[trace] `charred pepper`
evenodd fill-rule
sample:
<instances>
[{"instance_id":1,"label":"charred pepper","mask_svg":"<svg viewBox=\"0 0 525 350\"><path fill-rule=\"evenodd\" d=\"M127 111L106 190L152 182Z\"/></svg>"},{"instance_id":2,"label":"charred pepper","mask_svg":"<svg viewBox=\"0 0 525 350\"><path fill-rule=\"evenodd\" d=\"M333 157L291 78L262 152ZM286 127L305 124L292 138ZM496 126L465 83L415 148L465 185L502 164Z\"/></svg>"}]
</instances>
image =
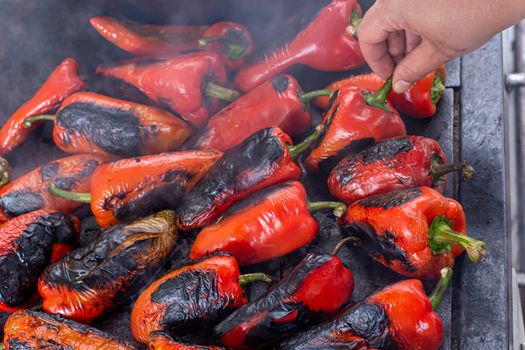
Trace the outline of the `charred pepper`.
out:
<instances>
[{"instance_id":1,"label":"charred pepper","mask_svg":"<svg viewBox=\"0 0 525 350\"><path fill-rule=\"evenodd\" d=\"M175 340L165 333L161 332L155 332L150 335L148 342L148 349L151 350L227 350L221 347L215 346L209 346L190 344L181 341Z\"/></svg>"},{"instance_id":2,"label":"charred pepper","mask_svg":"<svg viewBox=\"0 0 525 350\"><path fill-rule=\"evenodd\" d=\"M142 343L147 343L151 332L168 330L172 333L182 334L192 327L208 328L227 315L247 302L242 287L251 282L258 280L272 281L269 276L257 273L244 275L240 275L239 267L235 258L229 255L221 253L208 256L202 259L193 261L168 273L148 286L141 294L134 305L131 317L131 326L133 334L136 340Z\"/></svg>"},{"instance_id":3,"label":"charred pepper","mask_svg":"<svg viewBox=\"0 0 525 350\"><path fill-rule=\"evenodd\" d=\"M194 126L198 127L205 124L210 114L215 112L219 105L219 99L229 101L236 99L240 95L236 91L227 89L223 87L227 79L225 67L219 56L209 52L195 52L177 56L163 61L155 61L133 62L114 67L97 67L97 73L112 79L118 80L137 88L151 100L162 106L170 109Z\"/></svg>"},{"instance_id":4,"label":"charred pepper","mask_svg":"<svg viewBox=\"0 0 525 350\"><path fill-rule=\"evenodd\" d=\"M452 269L444 268L441 272L441 278L434 290L429 296L425 295L422 284L418 279L405 280L391 285L375 293L358 303L347 307L331 320L301 332L284 341L277 348L282 350L331 349L349 349L353 350L368 349L392 349L437 350L441 346L443 335L441 318L435 312L452 277Z\"/></svg>"},{"instance_id":5,"label":"charred pepper","mask_svg":"<svg viewBox=\"0 0 525 350\"><path fill-rule=\"evenodd\" d=\"M85 193L66 191L52 184L48 190L59 197L71 200L90 203L92 212L96 218L98 225L104 228L109 227L119 222L128 222L164 209L175 209L184 194L197 183L208 170L220 157L223 153L213 150L201 151L182 151L124 159L108 163L97 167L91 178L91 192Z\"/></svg>"},{"instance_id":6,"label":"charred pepper","mask_svg":"<svg viewBox=\"0 0 525 350\"><path fill-rule=\"evenodd\" d=\"M338 221L343 235L347 236L356 237L361 240L363 249L375 260L403 276L427 279L437 279L440 275L440 270L444 267L453 267L454 259L466 249L469 258L473 261L479 261L486 253L485 244L481 241L466 236L466 221L463 209L457 201L445 197L435 190L427 187L419 187L370 196L356 202L349 207L345 216Z\"/></svg>"},{"instance_id":7,"label":"charred pepper","mask_svg":"<svg viewBox=\"0 0 525 350\"><path fill-rule=\"evenodd\" d=\"M374 194L386 193L396 190L421 186L428 186L442 192L446 183L446 174L455 171L460 171L464 179L468 179L474 175L474 170L470 165L463 163L446 164L446 157L440 146L435 140L419 136L403 136L382 141L370 146L359 153L347 155L331 172L328 178L328 187L332 195L345 203L350 204L356 201Z\"/></svg>"},{"instance_id":8,"label":"charred pepper","mask_svg":"<svg viewBox=\"0 0 525 350\"><path fill-rule=\"evenodd\" d=\"M162 266L175 244L177 232L174 222L174 213L169 211L163 211L127 225L118 225L102 233L100 237L86 246L69 253L60 260L48 267L41 275L38 284L38 289L43 300L43 310L49 313L56 313L79 322L88 323L102 315L110 309L125 301L123 296L131 294L141 287L144 282Z\"/></svg>"},{"instance_id":9,"label":"charred pepper","mask_svg":"<svg viewBox=\"0 0 525 350\"><path fill-rule=\"evenodd\" d=\"M333 209L336 215L343 215L347 207L341 202L308 202L306 190L300 182L292 181L279 184L261 191L237 203L222 215L220 220L216 223L205 227L198 234L190 253L190 258L195 259L217 251L227 252L235 257L241 266L265 261L285 255L313 241L319 232L319 225L312 215L313 212L324 209Z\"/></svg>"},{"instance_id":10,"label":"charred pepper","mask_svg":"<svg viewBox=\"0 0 525 350\"><path fill-rule=\"evenodd\" d=\"M55 116L49 115L41 115L27 118L24 124L29 127L36 121L45 120L54 120L53 138L55 143L62 151L69 153L80 153L99 154L107 156L127 157L148 154L153 154L173 150L181 146L192 133L191 127L178 118L162 109L109 97L90 92L81 92L72 95L65 100Z\"/></svg>"}]
</instances>

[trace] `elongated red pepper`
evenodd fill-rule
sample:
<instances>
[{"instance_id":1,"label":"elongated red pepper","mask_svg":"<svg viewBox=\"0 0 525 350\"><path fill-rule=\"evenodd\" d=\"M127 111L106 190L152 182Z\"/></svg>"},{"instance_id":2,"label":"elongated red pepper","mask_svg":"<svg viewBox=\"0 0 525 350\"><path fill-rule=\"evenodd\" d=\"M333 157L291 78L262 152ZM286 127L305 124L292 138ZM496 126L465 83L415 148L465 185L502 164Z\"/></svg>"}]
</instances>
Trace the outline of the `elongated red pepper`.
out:
<instances>
[{"instance_id":1,"label":"elongated red pepper","mask_svg":"<svg viewBox=\"0 0 525 350\"><path fill-rule=\"evenodd\" d=\"M163 211L156 214L136 221L128 225L118 225L106 231L99 237L86 246L69 253L60 260L51 265L41 274L38 284L38 289L43 301L43 308L46 312L60 315L84 323L89 323L101 316L114 307L125 301L124 296L134 293L163 265L174 247L177 236L177 231L174 221L174 212Z\"/></svg>"},{"instance_id":2,"label":"elongated red pepper","mask_svg":"<svg viewBox=\"0 0 525 350\"><path fill-rule=\"evenodd\" d=\"M12 219L0 226L0 279L2 283L0 287L0 312L10 312L27 307L36 300L38 276L50 263L59 259L68 251L73 249L80 227L78 219L67 214L40 210L28 213Z\"/></svg>"},{"instance_id":3,"label":"elongated red pepper","mask_svg":"<svg viewBox=\"0 0 525 350\"><path fill-rule=\"evenodd\" d=\"M442 192L446 184L446 174L455 171L460 171L464 179L468 179L474 175L474 169L469 165L464 163L446 164L446 157L438 143L432 139L419 136L403 136L398 138L388 139L377 143L358 153L348 155L332 170L328 179L328 187L332 195L345 203L350 204L356 201L374 194L386 193L396 190L421 186L428 186Z\"/></svg>"},{"instance_id":4,"label":"elongated red pepper","mask_svg":"<svg viewBox=\"0 0 525 350\"><path fill-rule=\"evenodd\" d=\"M188 230L209 224L238 200L242 199L260 190L281 182L300 179L301 169L293 161L323 134L324 130L322 126L318 126L315 132L301 143L295 146L290 146L292 142L290 137L277 127L263 129L246 138L243 142L227 151L209 170L199 183L186 194L177 210L177 226L183 230Z\"/></svg>"},{"instance_id":5,"label":"elongated red pepper","mask_svg":"<svg viewBox=\"0 0 525 350\"><path fill-rule=\"evenodd\" d=\"M28 350L51 349L71 349L94 350L106 349L119 350L137 350L137 347L126 341L119 339L112 335L91 327L68 320L55 315L50 315L45 313L28 310L21 310L12 314L9 318L4 328L5 334L4 342L6 350Z\"/></svg>"},{"instance_id":6,"label":"elongated red pepper","mask_svg":"<svg viewBox=\"0 0 525 350\"><path fill-rule=\"evenodd\" d=\"M315 211L323 209L334 209L337 215L342 215L345 210L345 205L339 202L308 202L306 190L300 182L293 181L279 184L261 191L239 202L228 210L224 214L218 222L202 229L196 238L190 254L191 259L199 258L216 251L226 252L235 256L240 265L246 265L266 261L289 253L313 241L319 232L319 225L312 215Z\"/></svg>"},{"instance_id":7,"label":"elongated red pepper","mask_svg":"<svg viewBox=\"0 0 525 350\"><path fill-rule=\"evenodd\" d=\"M445 90L446 73L445 66L441 65L437 70L430 73L416 83L402 94L398 94L394 91L390 92L387 98L397 110L413 118L420 119L432 117L436 113L437 105ZM368 73L354 76L334 82L326 87L326 89L336 90L348 85L358 87L373 92L377 91L386 82L374 73ZM315 104L321 108L325 108L329 101L328 97L321 96L315 100Z\"/></svg>"},{"instance_id":8,"label":"elongated red pepper","mask_svg":"<svg viewBox=\"0 0 525 350\"><path fill-rule=\"evenodd\" d=\"M235 80L236 85L243 91L248 91L261 84L296 64L302 64L318 70L327 71L341 71L361 67L365 62L359 48L359 44L355 36L356 29L361 15L361 8L356 0L334 0L329 4L321 9L317 16L291 41L276 51L267 55L261 60L253 63L240 70Z\"/></svg>"},{"instance_id":9,"label":"elongated red pepper","mask_svg":"<svg viewBox=\"0 0 525 350\"><path fill-rule=\"evenodd\" d=\"M72 95L65 100L55 116L43 115L28 118L25 124L30 126L36 121L45 119L54 121L53 138L56 145L65 152L76 154L82 153L99 154L107 156L127 157L171 151L181 146L192 133L191 127L175 116L159 108L113 98L90 92L81 92Z\"/></svg>"},{"instance_id":10,"label":"elongated red pepper","mask_svg":"<svg viewBox=\"0 0 525 350\"><path fill-rule=\"evenodd\" d=\"M230 101L238 97L238 92L222 87L227 79L225 67L219 56L209 52L195 52L177 56L164 61L129 63L114 67L97 67L97 73L110 78L118 80L137 88L150 99L162 106L172 110L194 126L201 126L205 124L210 114L215 112L219 105L219 99Z\"/></svg>"},{"instance_id":11,"label":"elongated red pepper","mask_svg":"<svg viewBox=\"0 0 525 350\"><path fill-rule=\"evenodd\" d=\"M134 305L131 317L131 326L133 335L138 342L147 343L151 332L168 330L172 333L182 334L192 327L207 328L211 327L218 321L247 302L242 287L248 283L261 279L271 281L270 277L263 274L256 274L240 275L238 264L234 257L225 254L216 254L192 262L168 273L148 286L141 294Z\"/></svg>"},{"instance_id":12,"label":"elongated red pepper","mask_svg":"<svg viewBox=\"0 0 525 350\"><path fill-rule=\"evenodd\" d=\"M148 343L148 349L151 350L227 350L221 347L215 346L209 346L190 344L181 341L175 340L165 333L161 332L155 332L150 335Z\"/></svg>"},{"instance_id":13,"label":"elongated red pepper","mask_svg":"<svg viewBox=\"0 0 525 350\"><path fill-rule=\"evenodd\" d=\"M206 151L183 151L159 154L115 161L97 167L91 178L91 192L85 193L66 191L52 184L49 189L53 194L59 197L76 201L90 203L92 212L95 216L99 226L106 228L120 222L128 222L165 209L175 209L184 194L195 185L222 154L221 152L210 150Z\"/></svg>"},{"instance_id":14,"label":"elongated red pepper","mask_svg":"<svg viewBox=\"0 0 525 350\"><path fill-rule=\"evenodd\" d=\"M479 261L486 253L485 244L466 235L466 221L463 209L457 201L445 197L435 190L427 187L420 187L371 196L356 202L349 207L345 216L339 220L339 225L344 235L359 238L365 251L375 260L396 272L405 276L426 279L437 279L440 275L440 270L444 267L453 267L455 258L466 249L469 257L472 261Z\"/></svg>"},{"instance_id":15,"label":"elongated red pepper","mask_svg":"<svg viewBox=\"0 0 525 350\"><path fill-rule=\"evenodd\" d=\"M33 211L42 209L51 211L55 211L69 213L82 204L77 202L58 198L49 192L48 187L50 183L54 183L61 188L69 190L80 191L85 192L90 190L90 179L92 174L96 167L105 161L105 157L90 155L76 155L52 161L39 167L13 181L0 189L0 222L4 222L11 218Z\"/></svg>"},{"instance_id":16,"label":"elongated red pepper","mask_svg":"<svg viewBox=\"0 0 525 350\"><path fill-rule=\"evenodd\" d=\"M443 337L442 322L439 316L435 312L452 277L452 269L444 268L441 273L441 278L430 296L425 295L422 283L414 279L402 281L391 285L371 295L357 304L350 305L331 320L301 332L284 341L277 348L283 350L329 349L343 349L358 350L365 349L436 350L440 348Z\"/></svg>"},{"instance_id":17,"label":"elongated red pepper","mask_svg":"<svg viewBox=\"0 0 525 350\"><path fill-rule=\"evenodd\" d=\"M385 85L374 94L362 90L352 86L346 86L333 93L331 106L326 112L322 121L327 130L323 137L311 151L303 163L307 170L313 173L330 171L346 154L359 151L373 143L384 139L406 135L406 129L404 123L397 112L386 99L393 85L390 78Z\"/></svg>"},{"instance_id":18,"label":"elongated red pepper","mask_svg":"<svg viewBox=\"0 0 525 350\"><path fill-rule=\"evenodd\" d=\"M292 136L302 135L312 127L312 116L310 112L308 102L311 98L324 94L332 94L330 90L321 90L308 93L303 93L295 78L289 75L279 75L250 91L245 95L236 100L211 117L204 133L198 141L198 146L203 149L212 148L225 151L235 146L252 134L264 128L276 126L281 128L285 132Z\"/></svg>"}]
</instances>

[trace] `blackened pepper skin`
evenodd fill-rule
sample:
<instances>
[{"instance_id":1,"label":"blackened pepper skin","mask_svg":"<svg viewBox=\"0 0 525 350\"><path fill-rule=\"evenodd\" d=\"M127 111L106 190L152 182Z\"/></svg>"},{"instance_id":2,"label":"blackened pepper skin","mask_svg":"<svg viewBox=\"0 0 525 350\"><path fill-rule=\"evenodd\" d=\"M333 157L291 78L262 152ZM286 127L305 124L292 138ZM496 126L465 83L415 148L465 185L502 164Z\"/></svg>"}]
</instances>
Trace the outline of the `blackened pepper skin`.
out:
<instances>
[{"instance_id":1,"label":"blackened pepper skin","mask_svg":"<svg viewBox=\"0 0 525 350\"><path fill-rule=\"evenodd\" d=\"M154 332L149 336L148 347L149 350L225 350L225 348L214 346L199 345L191 344L177 340L171 338L168 334L161 332Z\"/></svg>"}]
</instances>

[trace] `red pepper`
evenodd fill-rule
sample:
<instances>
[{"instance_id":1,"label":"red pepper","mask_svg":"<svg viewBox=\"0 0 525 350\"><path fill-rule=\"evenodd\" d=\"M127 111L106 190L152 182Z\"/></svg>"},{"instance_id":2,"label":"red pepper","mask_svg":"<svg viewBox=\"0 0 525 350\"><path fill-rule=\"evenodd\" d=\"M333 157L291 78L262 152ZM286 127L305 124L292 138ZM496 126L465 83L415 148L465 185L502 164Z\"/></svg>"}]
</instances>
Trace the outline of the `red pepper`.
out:
<instances>
[{"instance_id":1,"label":"red pepper","mask_svg":"<svg viewBox=\"0 0 525 350\"><path fill-rule=\"evenodd\" d=\"M90 155L76 155L52 161L35 169L3 187L0 190L0 222L4 222L11 218L33 211L42 209L51 211L55 211L69 213L82 204L70 200L66 200L58 198L49 192L48 187L50 183L55 183L60 187L68 190L81 191L89 191L91 175L97 166L101 164L105 161L105 157Z\"/></svg>"},{"instance_id":2,"label":"red pepper","mask_svg":"<svg viewBox=\"0 0 525 350\"><path fill-rule=\"evenodd\" d=\"M444 268L441 273L441 278L430 296L425 295L422 283L418 280L405 280L388 286L356 304L349 306L329 321L301 332L284 341L277 348L283 350L330 349L348 349L352 350L371 349L390 349L439 350L443 338L442 321L435 311L439 304L452 276L452 270Z\"/></svg>"},{"instance_id":3,"label":"red pepper","mask_svg":"<svg viewBox=\"0 0 525 350\"><path fill-rule=\"evenodd\" d=\"M162 332L155 332L149 335L148 348L150 350L227 350L221 347L215 346L207 346L190 344L181 341L175 340L168 335Z\"/></svg>"},{"instance_id":4,"label":"red pepper","mask_svg":"<svg viewBox=\"0 0 525 350\"><path fill-rule=\"evenodd\" d=\"M326 126L327 130L324 136L312 150L305 160L304 165L307 170L313 173L318 173L319 171L328 172L348 153L357 152L369 145L384 139L405 135L406 131L404 123L398 113L386 99L393 85L390 78L385 85L374 94L362 90L352 86L346 86L335 92L332 96L332 102L325 114L322 122Z\"/></svg>"},{"instance_id":5,"label":"red pepper","mask_svg":"<svg viewBox=\"0 0 525 350\"><path fill-rule=\"evenodd\" d=\"M234 349L249 349L267 346L285 336L306 326L314 324L331 316L350 300L354 286L353 274L336 255L309 253L302 261L277 284L260 297L235 311L215 327L215 334L226 347Z\"/></svg>"},{"instance_id":6,"label":"red pepper","mask_svg":"<svg viewBox=\"0 0 525 350\"><path fill-rule=\"evenodd\" d=\"M371 196L356 202L349 207L345 216L339 220L339 225L344 236L358 237L362 242L362 247L372 258L401 275L426 279L437 279L440 275L440 270L444 267L453 267L455 258L466 249L469 257L472 261L477 261L486 254L485 244L466 235L466 221L463 209L457 201L445 197L435 190L427 187L420 187Z\"/></svg>"},{"instance_id":7,"label":"red pepper","mask_svg":"<svg viewBox=\"0 0 525 350\"><path fill-rule=\"evenodd\" d=\"M97 73L110 78L118 80L137 88L150 99L160 105L170 109L179 115L195 127L205 124L210 114L217 110L219 103L219 99L231 101L238 97L238 92L221 87L226 83L227 76L223 63L218 55L208 52L195 52L177 56L164 61L144 62L133 62L114 67L97 67Z\"/></svg>"},{"instance_id":8,"label":"red pepper","mask_svg":"<svg viewBox=\"0 0 525 350\"><path fill-rule=\"evenodd\" d=\"M398 94L394 91L391 91L387 98L397 110L413 118L420 119L432 117L436 112L437 105L445 90L446 73L445 66L441 65L437 70L430 73L416 83L402 94ZM336 90L348 85L358 87L375 93L386 82L374 73L368 73L354 76L341 80L335 82L327 86L326 89ZM322 96L315 99L315 104L321 108L325 108L330 98Z\"/></svg>"},{"instance_id":9,"label":"red pepper","mask_svg":"<svg viewBox=\"0 0 525 350\"><path fill-rule=\"evenodd\" d=\"M72 95L65 100L55 116L49 115L40 115L26 119L25 124L31 126L33 122L44 119L54 121L53 139L56 145L65 152L75 154L82 153L99 154L107 156L128 157L147 154L154 154L177 149L189 138L192 133L191 127L178 118L162 109L109 97L91 92L81 92Z\"/></svg>"},{"instance_id":10,"label":"red pepper","mask_svg":"<svg viewBox=\"0 0 525 350\"><path fill-rule=\"evenodd\" d=\"M265 261L285 255L313 241L319 230L319 225L311 213L323 209L334 209L337 215L342 214L346 208L341 202L308 202L306 190L300 182L294 181L276 185L255 194L238 203L222 215L218 222L202 229L196 238L190 254L191 259L199 258L216 251L226 252L234 256L241 266Z\"/></svg>"},{"instance_id":11,"label":"red pepper","mask_svg":"<svg viewBox=\"0 0 525 350\"><path fill-rule=\"evenodd\" d=\"M312 98L324 94L330 95L333 91L322 90L303 93L295 78L289 75L279 75L260 85L227 106L210 118L206 130L199 140L197 145L202 149L212 148L225 151L235 146L252 134L264 128L275 126L279 127L285 132L292 136L302 135L312 127L312 116L310 112L308 102Z\"/></svg>"},{"instance_id":12,"label":"red pepper","mask_svg":"<svg viewBox=\"0 0 525 350\"><path fill-rule=\"evenodd\" d=\"M398 138L388 139L377 143L356 154L351 154L347 156L332 170L328 179L328 187L332 195L345 203L350 204L356 201L374 194L386 193L396 190L421 186L429 186L442 193L446 183L446 174L455 171L460 171L464 179L468 179L474 175L474 169L469 165L464 163L446 164L446 157L438 143L432 139L419 136L403 136Z\"/></svg>"},{"instance_id":13,"label":"red pepper","mask_svg":"<svg viewBox=\"0 0 525 350\"><path fill-rule=\"evenodd\" d=\"M317 16L290 42L286 44L278 50L266 56L261 60L253 63L241 69L237 75L235 81L236 85L243 91L248 91L261 84L296 64L302 64L318 70L327 71L340 71L352 69L362 66L365 62L359 48L359 44L355 36L356 30L361 14L361 8L356 0L334 0L329 4L321 9Z\"/></svg>"}]
</instances>

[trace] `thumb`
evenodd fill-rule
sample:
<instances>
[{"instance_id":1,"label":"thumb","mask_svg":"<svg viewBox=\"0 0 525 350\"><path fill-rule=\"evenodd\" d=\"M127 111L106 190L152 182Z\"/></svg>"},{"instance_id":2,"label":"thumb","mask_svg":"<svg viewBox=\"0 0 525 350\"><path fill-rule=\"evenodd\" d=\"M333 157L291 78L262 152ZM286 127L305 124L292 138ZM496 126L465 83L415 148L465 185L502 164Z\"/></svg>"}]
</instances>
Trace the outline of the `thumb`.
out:
<instances>
[{"instance_id":1,"label":"thumb","mask_svg":"<svg viewBox=\"0 0 525 350\"><path fill-rule=\"evenodd\" d=\"M446 62L446 57L427 41L424 41L401 60L395 68L393 76L393 88L396 93L402 93L408 89L414 83L436 69L442 64Z\"/></svg>"}]
</instances>

